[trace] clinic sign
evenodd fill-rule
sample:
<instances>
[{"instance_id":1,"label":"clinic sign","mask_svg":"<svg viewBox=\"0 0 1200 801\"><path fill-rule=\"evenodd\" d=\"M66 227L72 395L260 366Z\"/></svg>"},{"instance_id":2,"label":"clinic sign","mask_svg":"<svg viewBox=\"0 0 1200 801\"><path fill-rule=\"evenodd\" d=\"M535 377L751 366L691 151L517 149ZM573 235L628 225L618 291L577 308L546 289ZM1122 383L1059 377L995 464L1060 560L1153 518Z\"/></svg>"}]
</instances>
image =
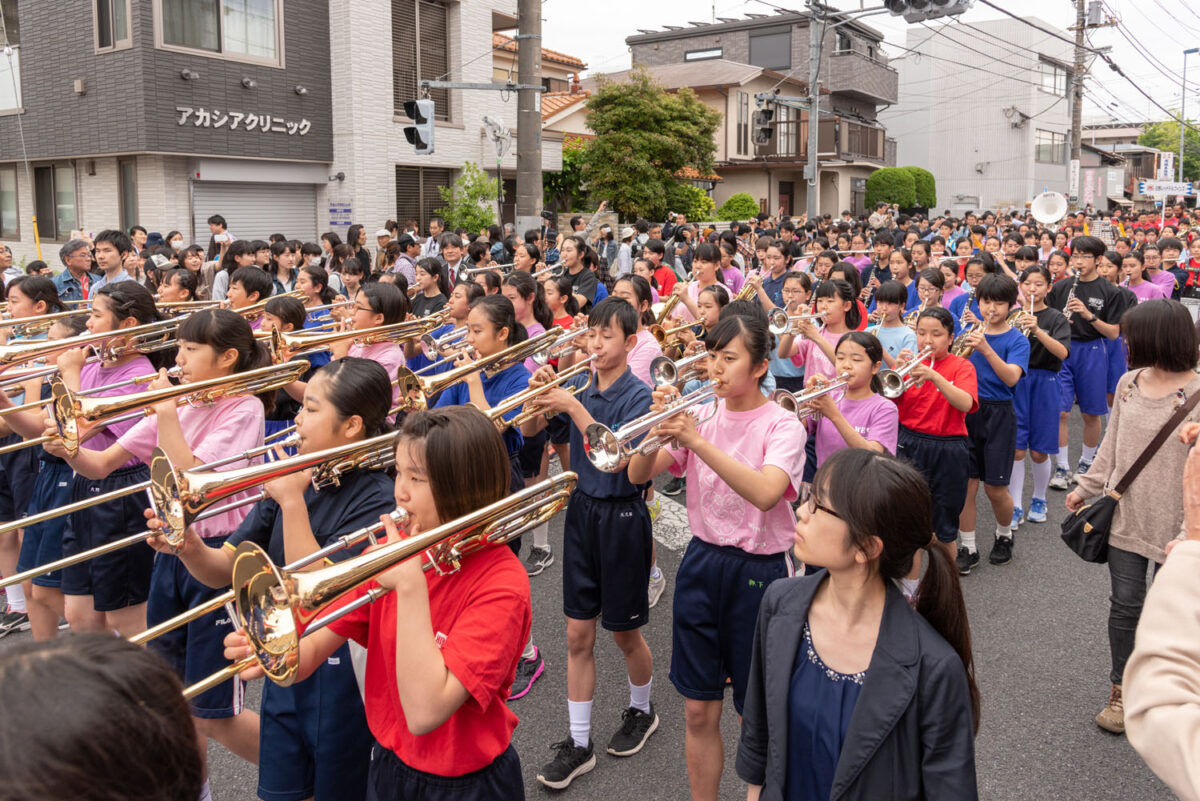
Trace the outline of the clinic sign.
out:
<instances>
[{"instance_id":1,"label":"clinic sign","mask_svg":"<svg viewBox=\"0 0 1200 801\"><path fill-rule=\"evenodd\" d=\"M1193 182L1159 181L1138 181L1138 192L1143 195L1158 196L1190 196L1194 194Z\"/></svg>"}]
</instances>

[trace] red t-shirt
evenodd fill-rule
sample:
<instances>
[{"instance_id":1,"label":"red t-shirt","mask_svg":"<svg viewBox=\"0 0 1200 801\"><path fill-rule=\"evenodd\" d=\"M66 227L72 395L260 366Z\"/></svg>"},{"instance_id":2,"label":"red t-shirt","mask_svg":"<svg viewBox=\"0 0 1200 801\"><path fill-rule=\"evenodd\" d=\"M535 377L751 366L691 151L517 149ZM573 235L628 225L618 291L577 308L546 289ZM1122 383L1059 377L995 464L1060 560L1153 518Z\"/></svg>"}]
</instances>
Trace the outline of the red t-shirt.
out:
<instances>
[{"instance_id":1,"label":"red t-shirt","mask_svg":"<svg viewBox=\"0 0 1200 801\"><path fill-rule=\"evenodd\" d=\"M856 303L860 321L855 330L860 331L865 331L868 325L868 313L866 307L861 300L856 299Z\"/></svg>"},{"instance_id":2,"label":"red t-shirt","mask_svg":"<svg viewBox=\"0 0 1200 801\"><path fill-rule=\"evenodd\" d=\"M671 294L677 281L677 277L673 270L666 266L660 266L653 274L658 286L660 296L665 297Z\"/></svg>"},{"instance_id":3,"label":"red t-shirt","mask_svg":"<svg viewBox=\"0 0 1200 801\"><path fill-rule=\"evenodd\" d=\"M899 413L899 423L912 431L939 436L963 436L967 434L965 419L966 414L954 408L931 381L926 381L922 385L910 388L896 400ZM952 355L948 355L934 364L934 370L959 388L970 393L972 400L971 413L978 409L977 378L975 368L968 360Z\"/></svg>"},{"instance_id":4,"label":"red t-shirt","mask_svg":"<svg viewBox=\"0 0 1200 801\"><path fill-rule=\"evenodd\" d=\"M432 627L446 666L470 693L468 700L443 724L428 734L416 736L408 728L396 686L396 597L393 592L329 625L331 630L366 647L365 706L368 725L377 741L414 769L441 776L460 776L486 767L509 747L518 719L506 704L520 656L530 635L532 614L529 581L523 565L507 546L493 546L464 558L460 571L443 577L432 571L426 572ZM360 597L377 584L371 581L349 594L347 601Z\"/></svg>"}]
</instances>

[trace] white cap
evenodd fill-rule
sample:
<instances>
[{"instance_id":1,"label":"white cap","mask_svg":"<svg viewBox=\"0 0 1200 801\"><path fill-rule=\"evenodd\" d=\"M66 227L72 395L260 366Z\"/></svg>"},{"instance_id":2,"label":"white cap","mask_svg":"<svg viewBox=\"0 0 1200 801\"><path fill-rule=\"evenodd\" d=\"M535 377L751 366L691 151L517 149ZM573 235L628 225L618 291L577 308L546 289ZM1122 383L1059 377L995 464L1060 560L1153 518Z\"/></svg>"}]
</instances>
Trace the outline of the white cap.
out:
<instances>
[{"instance_id":1,"label":"white cap","mask_svg":"<svg viewBox=\"0 0 1200 801\"><path fill-rule=\"evenodd\" d=\"M387 228L383 228L376 231L375 236L377 238L387 237L391 237L391 233Z\"/></svg>"}]
</instances>

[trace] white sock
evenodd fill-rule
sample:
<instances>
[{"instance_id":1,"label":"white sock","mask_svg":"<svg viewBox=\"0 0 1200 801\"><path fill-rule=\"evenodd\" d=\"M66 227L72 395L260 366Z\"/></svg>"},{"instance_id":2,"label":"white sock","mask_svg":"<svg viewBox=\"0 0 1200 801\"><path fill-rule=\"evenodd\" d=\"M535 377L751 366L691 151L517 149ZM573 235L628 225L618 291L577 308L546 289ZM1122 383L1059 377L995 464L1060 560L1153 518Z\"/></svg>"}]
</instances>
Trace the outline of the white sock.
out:
<instances>
[{"instance_id":1,"label":"white sock","mask_svg":"<svg viewBox=\"0 0 1200 801\"><path fill-rule=\"evenodd\" d=\"M1010 526L997 524L996 529L996 538L1007 538L1012 539L1012 532Z\"/></svg>"},{"instance_id":2,"label":"white sock","mask_svg":"<svg viewBox=\"0 0 1200 801\"><path fill-rule=\"evenodd\" d=\"M535 658L537 654L537 650L534 644L531 636L522 653L521 658L526 660Z\"/></svg>"},{"instance_id":3,"label":"white sock","mask_svg":"<svg viewBox=\"0 0 1200 801\"><path fill-rule=\"evenodd\" d=\"M1025 479L1025 459L1014 460L1008 489L1013 502L1016 507L1023 507L1022 501Z\"/></svg>"},{"instance_id":4,"label":"white sock","mask_svg":"<svg viewBox=\"0 0 1200 801\"><path fill-rule=\"evenodd\" d=\"M1089 446L1084 443L1082 450L1081 461L1090 464L1094 459L1099 446Z\"/></svg>"},{"instance_id":5,"label":"white sock","mask_svg":"<svg viewBox=\"0 0 1200 801\"><path fill-rule=\"evenodd\" d=\"M212 801L211 787L209 781L206 779L202 787L198 801Z\"/></svg>"},{"instance_id":6,"label":"white sock","mask_svg":"<svg viewBox=\"0 0 1200 801\"><path fill-rule=\"evenodd\" d=\"M590 721L593 701L577 702L568 700L569 720L570 732L574 742L577 747L587 748L590 741Z\"/></svg>"},{"instance_id":7,"label":"white sock","mask_svg":"<svg viewBox=\"0 0 1200 801\"><path fill-rule=\"evenodd\" d=\"M1047 459L1040 463L1034 461L1032 465L1033 487L1032 497L1041 500L1045 500L1052 471L1050 459Z\"/></svg>"},{"instance_id":8,"label":"white sock","mask_svg":"<svg viewBox=\"0 0 1200 801\"><path fill-rule=\"evenodd\" d=\"M15 584L6 588L9 611L23 613L27 612L26 601L22 586Z\"/></svg>"},{"instance_id":9,"label":"white sock","mask_svg":"<svg viewBox=\"0 0 1200 801\"><path fill-rule=\"evenodd\" d=\"M961 546L966 548L973 553L977 551L975 530L966 531L960 530L958 531Z\"/></svg>"},{"instance_id":10,"label":"white sock","mask_svg":"<svg viewBox=\"0 0 1200 801\"><path fill-rule=\"evenodd\" d=\"M919 582L919 578L899 578L900 587L906 599L910 601L914 598L918 588Z\"/></svg>"},{"instance_id":11,"label":"white sock","mask_svg":"<svg viewBox=\"0 0 1200 801\"><path fill-rule=\"evenodd\" d=\"M540 525L532 529L533 541L533 547L543 549L549 551L550 549L548 529L548 522Z\"/></svg>"},{"instance_id":12,"label":"white sock","mask_svg":"<svg viewBox=\"0 0 1200 801\"><path fill-rule=\"evenodd\" d=\"M1056 455L1055 459L1058 467L1061 467L1069 470L1070 466L1069 455L1069 445L1062 445Z\"/></svg>"},{"instance_id":13,"label":"white sock","mask_svg":"<svg viewBox=\"0 0 1200 801\"><path fill-rule=\"evenodd\" d=\"M630 698L630 706L644 713L650 713L650 698L652 682L652 679L644 685L639 686L633 684L632 680L629 680Z\"/></svg>"},{"instance_id":14,"label":"white sock","mask_svg":"<svg viewBox=\"0 0 1200 801\"><path fill-rule=\"evenodd\" d=\"M650 580L656 580L662 577L662 573L656 561L655 561L651 568L650 575Z\"/></svg>"}]
</instances>

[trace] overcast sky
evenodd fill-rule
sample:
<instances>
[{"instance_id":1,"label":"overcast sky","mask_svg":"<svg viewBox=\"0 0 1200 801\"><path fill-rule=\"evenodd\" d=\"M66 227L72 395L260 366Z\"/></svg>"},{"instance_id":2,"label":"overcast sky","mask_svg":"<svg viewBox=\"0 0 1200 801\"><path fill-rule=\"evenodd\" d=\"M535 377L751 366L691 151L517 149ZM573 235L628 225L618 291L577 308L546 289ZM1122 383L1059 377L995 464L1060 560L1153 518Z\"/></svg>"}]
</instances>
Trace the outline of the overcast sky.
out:
<instances>
[{"instance_id":1,"label":"overcast sky","mask_svg":"<svg viewBox=\"0 0 1200 801\"><path fill-rule=\"evenodd\" d=\"M777 7L803 10L803 0L779 0L743 2L711 0L609 0L593 5L575 0L543 0L543 40L546 47L576 56L589 64L589 74L627 69L631 61L624 39L641 29L658 30L667 25L687 26L690 21L709 22L715 17L740 17L747 13L774 13ZM1124 72L1168 109L1179 108L1184 50L1200 46L1200 3L1177 0L1104 0L1107 10L1121 20L1119 28L1102 28L1089 33L1095 47L1111 46L1111 56ZM1099 60L1092 68L1085 94L1085 120L1110 120L1159 119L1165 116ZM1017 14L1034 16L1062 31L1074 23L1074 3L1069 0L1006 0L1002 5ZM1200 119L1200 56L1188 56L1187 117ZM904 45L908 24L901 18L879 14L863 21L885 33L885 41ZM979 2L961 18L967 23L1003 18L1000 12ZM848 11L864 7L849 0L828 0L832 6ZM917 48L936 54L937 35L931 34L932 41ZM906 54L894 47L887 52L893 59ZM864 3L866 7L878 7L879 0ZM938 28L945 23L934 21L926 24Z\"/></svg>"}]
</instances>

